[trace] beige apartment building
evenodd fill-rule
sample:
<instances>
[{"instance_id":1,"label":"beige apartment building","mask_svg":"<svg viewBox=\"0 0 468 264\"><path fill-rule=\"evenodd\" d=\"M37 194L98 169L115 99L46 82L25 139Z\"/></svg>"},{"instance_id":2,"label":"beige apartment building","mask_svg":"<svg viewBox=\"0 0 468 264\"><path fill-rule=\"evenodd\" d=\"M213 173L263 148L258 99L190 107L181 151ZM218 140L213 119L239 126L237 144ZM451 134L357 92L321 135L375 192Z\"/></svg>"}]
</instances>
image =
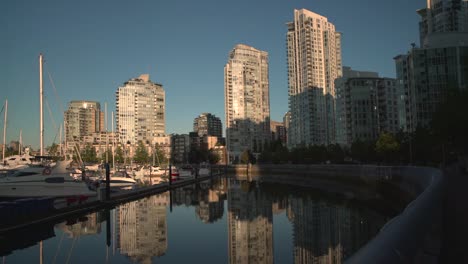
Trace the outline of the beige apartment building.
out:
<instances>
[{"instance_id":1,"label":"beige apartment building","mask_svg":"<svg viewBox=\"0 0 468 264\"><path fill-rule=\"evenodd\" d=\"M270 116L269 93L268 53L243 44L237 44L229 54L229 59L224 69L225 91L226 142L227 146L228 156L229 163L235 163L239 162L242 152L249 150L255 155L259 155L265 145L270 139Z\"/></svg>"},{"instance_id":2,"label":"beige apartment building","mask_svg":"<svg viewBox=\"0 0 468 264\"><path fill-rule=\"evenodd\" d=\"M65 121L65 129L66 141L69 142L79 143L83 140L85 136L90 136L95 133L99 132L104 131L104 114L105 113L101 112L100 103L95 101L79 100L69 102L68 108L64 115Z\"/></svg>"},{"instance_id":3,"label":"beige apartment building","mask_svg":"<svg viewBox=\"0 0 468 264\"><path fill-rule=\"evenodd\" d=\"M117 130L120 136L120 143L125 144L129 143L134 147L140 141L146 144L147 142L153 144L156 142L156 137L165 137L165 92L162 85L151 81L148 74L143 74L124 83L116 92L116 114Z\"/></svg>"},{"instance_id":4,"label":"beige apartment building","mask_svg":"<svg viewBox=\"0 0 468 264\"><path fill-rule=\"evenodd\" d=\"M305 9L294 10L294 20L288 23L287 42L287 50L289 93L289 110L291 114L290 118L288 136L288 146L291 148L300 146L317 145L334 143L334 103L335 93L334 80L342 75L341 42L341 34L335 30L335 26L325 17Z\"/></svg>"}]
</instances>

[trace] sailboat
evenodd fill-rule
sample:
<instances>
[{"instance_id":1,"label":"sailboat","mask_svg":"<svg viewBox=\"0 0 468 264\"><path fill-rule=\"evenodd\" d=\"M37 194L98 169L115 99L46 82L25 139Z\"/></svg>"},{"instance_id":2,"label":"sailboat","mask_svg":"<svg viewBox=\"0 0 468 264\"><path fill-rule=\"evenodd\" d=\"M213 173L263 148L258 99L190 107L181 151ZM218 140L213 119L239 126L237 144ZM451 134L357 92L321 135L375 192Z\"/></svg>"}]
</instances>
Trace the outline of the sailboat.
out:
<instances>
[{"instance_id":1,"label":"sailboat","mask_svg":"<svg viewBox=\"0 0 468 264\"><path fill-rule=\"evenodd\" d=\"M96 195L96 192L91 191L84 181L77 181L71 177L69 172L66 169L72 160L58 161L55 167L30 167L13 171L6 175L0 178L0 197L16 198L25 197L51 197L92 196ZM40 75L40 156L44 158L44 148L43 139L44 135L43 122L43 108L42 65L43 59L41 53L39 57Z\"/></svg>"}]
</instances>

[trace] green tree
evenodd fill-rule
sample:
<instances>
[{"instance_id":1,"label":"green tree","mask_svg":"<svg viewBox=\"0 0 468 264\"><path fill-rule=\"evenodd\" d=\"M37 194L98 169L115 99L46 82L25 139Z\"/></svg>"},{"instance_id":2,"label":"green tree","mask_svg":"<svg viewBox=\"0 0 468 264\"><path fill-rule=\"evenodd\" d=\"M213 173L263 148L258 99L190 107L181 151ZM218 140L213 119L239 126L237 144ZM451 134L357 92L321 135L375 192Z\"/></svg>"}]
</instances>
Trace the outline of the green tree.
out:
<instances>
[{"instance_id":1,"label":"green tree","mask_svg":"<svg viewBox=\"0 0 468 264\"><path fill-rule=\"evenodd\" d=\"M149 161L149 157L148 152L146 147L143 143L142 141L139 141L136 149L135 152L134 158L133 158L135 162L142 164L150 162Z\"/></svg>"},{"instance_id":2,"label":"green tree","mask_svg":"<svg viewBox=\"0 0 468 264\"><path fill-rule=\"evenodd\" d=\"M210 164L217 164L221 159L219 155L217 154L219 153L214 152L213 149L211 149L208 154L208 159Z\"/></svg>"},{"instance_id":3,"label":"green tree","mask_svg":"<svg viewBox=\"0 0 468 264\"><path fill-rule=\"evenodd\" d=\"M52 144L52 145L46 148L47 151L49 155L54 156L58 154L58 148L59 146L55 143Z\"/></svg>"},{"instance_id":4,"label":"green tree","mask_svg":"<svg viewBox=\"0 0 468 264\"><path fill-rule=\"evenodd\" d=\"M400 145L399 143L393 135L389 133L385 132L381 133L376 143L376 152L386 161L393 161L395 160L395 156L398 152L400 149Z\"/></svg>"},{"instance_id":5,"label":"green tree","mask_svg":"<svg viewBox=\"0 0 468 264\"><path fill-rule=\"evenodd\" d=\"M362 141L358 139L352 143L350 151L351 151L351 157L355 160L357 160L361 162L370 162L374 160L375 158L375 146L374 142L366 141Z\"/></svg>"},{"instance_id":6,"label":"green tree","mask_svg":"<svg viewBox=\"0 0 468 264\"><path fill-rule=\"evenodd\" d=\"M17 155L18 153L14 151L13 150L12 148L8 147L6 147L5 150L5 157L14 156L12 155ZM1 151L3 151L3 148L0 147Z\"/></svg>"},{"instance_id":7,"label":"green tree","mask_svg":"<svg viewBox=\"0 0 468 264\"><path fill-rule=\"evenodd\" d=\"M160 166L168 163L168 160L164 151L161 146L160 146L156 144L152 150L153 151L152 155L154 156L156 166Z\"/></svg>"},{"instance_id":8,"label":"green tree","mask_svg":"<svg viewBox=\"0 0 468 264\"><path fill-rule=\"evenodd\" d=\"M453 153L454 156L461 155L468 155L468 101L468 90L464 89L449 89L445 99L439 106L433 116L432 123L432 131L434 135L436 143L438 143L442 148L444 152L448 154Z\"/></svg>"},{"instance_id":9,"label":"green tree","mask_svg":"<svg viewBox=\"0 0 468 264\"><path fill-rule=\"evenodd\" d=\"M250 150L244 150L241 155L240 159L243 164L250 164L248 163L255 164L256 162L256 160L254 156Z\"/></svg>"},{"instance_id":10,"label":"green tree","mask_svg":"<svg viewBox=\"0 0 468 264\"><path fill-rule=\"evenodd\" d=\"M81 157L84 163L85 162L98 162L96 150L92 145L88 143L85 147L81 152Z\"/></svg>"},{"instance_id":11,"label":"green tree","mask_svg":"<svg viewBox=\"0 0 468 264\"><path fill-rule=\"evenodd\" d=\"M122 149L119 145L115 150L114 155L115 162L119 163L123 163L124 161L124 154Z\"/></svg>"},{"instance_id":12,"label":"green tree","mask_svg":"<svg viewBox=\"0 0 468 264\"><path fill-rule=\"evenodd\" d=\"M250 157L249 150L244 150L241 155L240 159L243 164L248 164L250 160Z\"/></svg>"},{"instance_id":13,"label":"green tree","mask_svg":"<svg viewBox=\"0 0 468 264\"><path fill-rule=\"evenodd\" d=\"M416 129L410 136L411 141L407 143L409 143L411 148L412 160L413 163L424 165L427 165L427 163L436 162L437 159L442 160L442 156L440 154L438 159L435 156L437 147L436 145L437 143L434 137L433 133L430 129L421 127L417 127Z\"/></svg>"},{"instance_id":14,"label":"green tree","mask_svg":"<svg viewBox=\"0 0 468 264\"><path fill-rule=\"evenodd\" d=\"M192 164L197 164L201 162L206 161L207 157L206 152L205 152L201 149L195 146L192 146L188 154L188 162Z\"/></svg>"},{"instance_id":15,"label":"green tree","mask_svg":"<svg viewBox=\"0 0 468 264\"><path fill-rule=\"evenodd\" d=\"M102 153L100 157L101 160L105 162L106 160L106 155L107 153L108 161L111 162L112 162L112 150L110 149L108 149Z\"/></svg>"},{"instance_id":16,"label":"green tree","mask_svg":"<svg viewBox=\"0 0 468 264\"><path fill-rule=\"evenodd\" d=\"M264 149L260 155L259 160L260 161L266 163L271 162L277 164L287 162L289 157L289 153L287 148L282 144L281 140L277 139L279 140L269 142L265 142L264 147Z\"/></svg>"},{"instance_id":17,"label":"green tree","mask_svg":"<svg viewBox=\"0 0 468 264\"><path fill-rule=\"evenodd\" d=\"M327 154L328 160L332 161L334 163L341 163L343 162L345 157L345 153L344 151L339 144L330 144L327 148Z\"/></svg>"}]
</instances>

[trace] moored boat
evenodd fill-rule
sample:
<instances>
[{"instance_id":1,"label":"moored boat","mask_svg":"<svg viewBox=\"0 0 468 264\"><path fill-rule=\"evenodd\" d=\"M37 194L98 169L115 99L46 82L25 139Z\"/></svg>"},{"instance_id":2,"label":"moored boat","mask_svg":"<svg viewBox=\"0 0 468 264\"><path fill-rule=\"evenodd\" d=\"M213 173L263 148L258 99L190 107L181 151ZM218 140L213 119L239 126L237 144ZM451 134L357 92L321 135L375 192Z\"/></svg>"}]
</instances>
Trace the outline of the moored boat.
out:
<instances>
[{"instance_id":1,"label":"moored boat","mask_svg":"<svg viewBox=\"0 0 468 264\"><path fill-rule=\"evenodd\" d=\"M29 167L18 170L12 170L7 174L0 178L0 197L5 198L39 197L58 197L81 196L93 196L97 194L89 189L85 182L73 179L65 168L70 164L71 161L58 161L55 167Z\"/></svg>"},{"instance_id":2,"label":"moored boat","mask_svg":"<svg viewBox=\"0 0 468 264\"><path fill-rule=\"evenodd\" d=\"M133 186L138 182L130 176L126 171L117 171L110 175L110 186L111 188L115 187L119 188L124 187L129 187ZM100 180L100 184L105 185L106 181L105 177L104 177Z\"/></svg>"},{"instance_id":3,"label":"moored boat","mask_svg":"<svg viewBox=\"0 0 468 264\"><path fill-rule=\"evenodd\" d=\"M188 165L184 165L180 167L179 166L178 172L179 170L179 176L182 178L188 178L193 176L194 174L194 170L192 166Z\"/></svg>"}]
</instances>

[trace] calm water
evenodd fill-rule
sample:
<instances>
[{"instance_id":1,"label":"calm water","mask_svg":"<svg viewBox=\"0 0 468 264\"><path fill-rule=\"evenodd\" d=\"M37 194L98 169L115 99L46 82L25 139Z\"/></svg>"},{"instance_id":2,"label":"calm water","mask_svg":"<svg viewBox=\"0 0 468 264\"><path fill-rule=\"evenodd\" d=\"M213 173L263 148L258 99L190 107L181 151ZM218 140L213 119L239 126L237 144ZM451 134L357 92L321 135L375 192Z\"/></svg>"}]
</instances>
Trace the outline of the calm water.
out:
<instances>
[{"instance_id":1,"label":"calm water","mask_svg":"<svg viewBox=\"0 0 468 264\"><path fill-rule=\"evenodd\" d=\"M315 261L331 261L342 262L370 240L393 214L392 210L373 209L358 202L348 201L308 189L222 178L132 202L121 205L111 210L95 212L61 223L30 230L25 230L0 241L8 241L8 245L0 245L0 252L3 256L3 263L39 263L42 254L43 263L299 263Z\"/></svg>"}]
</instances>

